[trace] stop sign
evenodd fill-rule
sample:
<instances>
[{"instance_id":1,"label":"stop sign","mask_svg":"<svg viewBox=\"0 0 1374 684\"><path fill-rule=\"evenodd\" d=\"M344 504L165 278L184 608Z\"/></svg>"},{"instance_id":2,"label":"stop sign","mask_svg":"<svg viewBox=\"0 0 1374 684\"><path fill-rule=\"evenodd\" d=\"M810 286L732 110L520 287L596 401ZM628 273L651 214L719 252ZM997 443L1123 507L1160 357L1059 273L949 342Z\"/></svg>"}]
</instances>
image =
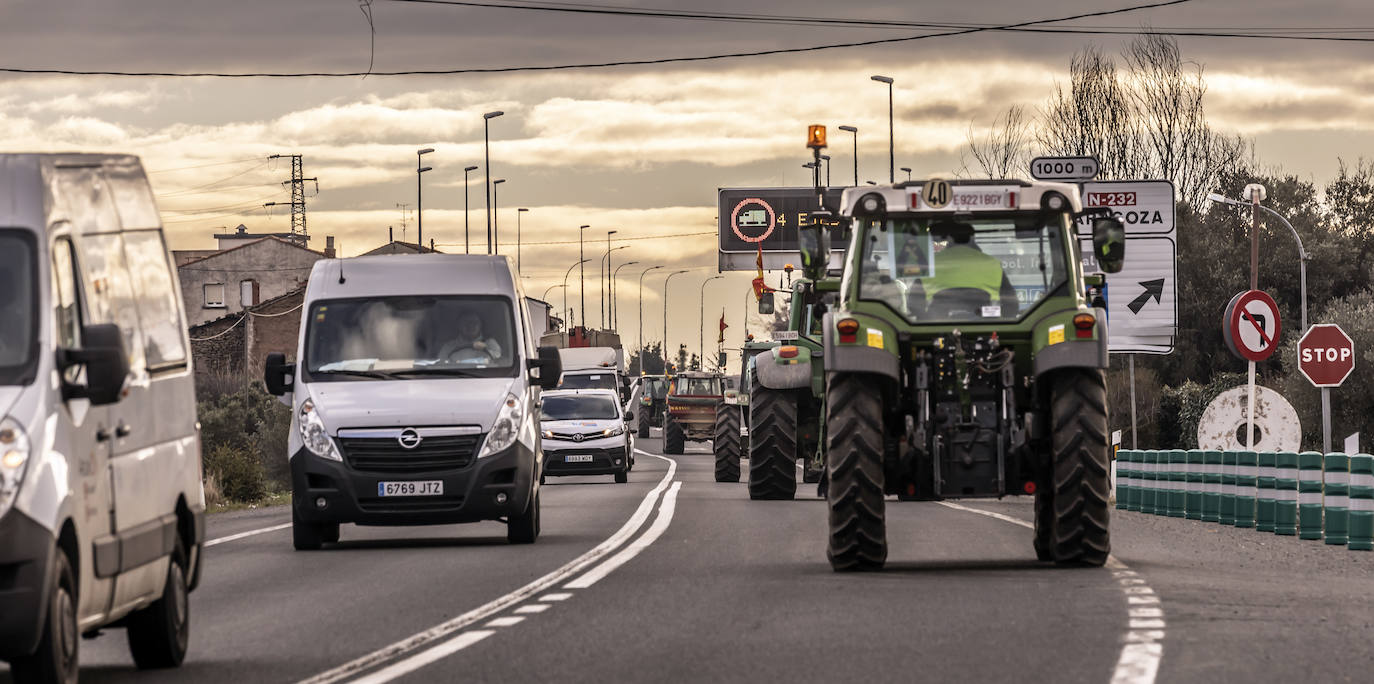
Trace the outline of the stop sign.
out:
<instances>
[{"instance_id":1,"label":"stop sign","mask_svg":"<svg viewBox=\"0 0 1374 684\"><path fill-rule=\"evenodd\" d=\"M1299 369L1315 387L1338 387L1353 372L1354 364L1353 341L1337 324L1318 324L1310 327L1298 343Z\"/></svg>"}]
</instances>

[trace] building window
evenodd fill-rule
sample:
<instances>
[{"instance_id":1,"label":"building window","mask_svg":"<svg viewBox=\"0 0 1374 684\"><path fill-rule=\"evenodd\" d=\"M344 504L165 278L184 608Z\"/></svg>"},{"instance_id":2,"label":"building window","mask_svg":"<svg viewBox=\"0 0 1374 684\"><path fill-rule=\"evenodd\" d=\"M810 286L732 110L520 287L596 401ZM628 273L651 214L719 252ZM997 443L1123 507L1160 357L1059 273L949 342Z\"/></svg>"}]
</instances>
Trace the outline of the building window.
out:
<instances>
[{"instance_id":1,"label":"building window","mask_svg":"<svg viewBox=\"0 0 1374 684\"><path fill-rule=\"evenodd\" d=\"M225 287L223 283L213 283L203 285L204 301L204 308L226 308L225 301Z\"/></svg>"},{"instance_id":2,"label":"building window","mask_svg":"<svg viewBox=\"0 0 1374 684\"><path fill-rule=\"evenodd\" d=\"M258 285L256 281L252 280L244 280L240 282L240 300L243 308L247 308L258 304Z\"/></svg>"}]
</instances>

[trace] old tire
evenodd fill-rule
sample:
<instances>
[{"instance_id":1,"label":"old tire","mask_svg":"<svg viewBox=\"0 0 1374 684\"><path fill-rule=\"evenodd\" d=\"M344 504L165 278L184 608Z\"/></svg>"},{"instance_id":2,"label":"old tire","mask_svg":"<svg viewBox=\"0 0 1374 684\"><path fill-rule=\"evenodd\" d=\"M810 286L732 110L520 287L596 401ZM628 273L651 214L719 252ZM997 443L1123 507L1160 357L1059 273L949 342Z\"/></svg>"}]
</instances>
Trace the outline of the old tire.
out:
<instances>
[{"instance_id":1,"label":"old tire","mask_svg":"<svg viewBox=\"0 0 1374 684\"><path fill-rule=\"evenodd\" d=\"M715 458L715 482L738 482L740 477L741 442L740 425L740 409L735 405L722 405L717 408L713 444Z\"/></svg>"},{"instance_id":2,"label":"old tire","mask_svg":"<svg viewBox=\"0 0 1374 684\"><path fill-rule=\"evenodd\" d=\"M182 542L178 537L170 562L162 596L152 604L131 614L127 619L127 640L134 662L139 669L157 669L179 667L184 660L189 641L189 608L186 553Z\"/></svg>"},{"instance_id":3,"label":"old tire","mask_svg":"<svg viewBox=\"0 0 1374 684\"><path fill-rule=\"evenodd\" d=\"M534 543L537 539L541 530L540 508L540 491L536 489L534 495L524 512L509 517L507 521L507 534L508 542L512 544L527 544Z\"/></svg>"},{"instance_id":4,"label":"old tire","mask_svg":"<svg viewBox=\"0 0 1374 684\"><path fill-rule=\"evenodd\" d=\"M679 455L684 453L685 445L685 436L681 427L678 423L670 418L665 418L663 433L664 454Z\"/></svg>"},{"instance_id":5,"label":"old tire","mask_svg":"<svg viewBox=\"0 0 1374 684\"><path fill-rule=\"evenodd\" d=\"M790 500L795 497L796 485L798 403L797 392L790 390L772 390L762 387L756 380L751 388L750 461L748 485L751 500Z\"/></svg>"},{"instance_id":6,"label":"old tire","mask_svg":"<svg viewBox=\"0 0 1374 684\"><path fill-rule=\"evenodd\" d=\"M883 442L881 389L869 378L855 374L835 374L827 391L826 421L829 528L827 555L834 571L857 571L882 569L886 559L884 480L882 464Z\"/></svg>"},{"instance_id":7,"label":"old tire","mask_svg":"<svg viewBox=\"0 0 1374 684\"><path fill-rule=\"evenodd\" d=\"M638 418L637 436L641 438L646 438L650 437L650 426L649 409L642 409L643 413Z\"/></svg>"},{"instance_id":8,"label":"old tire","mask_svg":"<svg viewBox=\"0 0 1374 684\"><path fill-rule=\"evenodd\" d=\"M1053 523L1050 533L1053 558L1057 563L1094 566L1103 566L1110 552L1109 519L1109 457L1107 401L1104 377L1102 370L1072 369L1057 374L1051 388Z\"/></svg>"},{"instance_id":9,"label":"old tire","mask_svg":"<svg viewBox=\"0 0 1374 684\"><path fill-rule=\"evenodd\" d=\"M38 682L60 684L76 684L78 674L79 637L76 617L77 597L76 582L67 555L59 548L53 555L51 586L43 619L43 631L35 653L11 660L11 671L16 682Z\"/></svg>"},{"instance_id":10,"label":"old tire","mask_svg":"<svg viewBox=\"0 0 1374 684\"><path fill-rule=\"evenodd\" d=\"M1034 507L1034 530L1033 545L1038 561L1054 561L1052 530L1053 531L1054 510L1052 490L1043 486L1035 492Z\"/></svg>"}]
</instances>

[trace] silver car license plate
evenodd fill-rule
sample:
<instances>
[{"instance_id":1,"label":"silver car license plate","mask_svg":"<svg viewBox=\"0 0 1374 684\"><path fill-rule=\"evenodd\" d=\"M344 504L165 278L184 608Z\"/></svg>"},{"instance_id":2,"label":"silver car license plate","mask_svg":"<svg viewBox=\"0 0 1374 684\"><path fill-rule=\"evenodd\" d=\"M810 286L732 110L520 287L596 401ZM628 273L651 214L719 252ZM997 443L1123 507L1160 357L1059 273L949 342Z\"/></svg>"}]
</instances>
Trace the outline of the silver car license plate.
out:
<instances>
[{"instance_id":1,"label":"silver car license plate","mask_svg":"<svg viewBox=\"0 0 1374 684\"><path fill-rule=\"evenodd\" d=\"M443 495L443 480L432 480L430 481L388 481L378 482L378 496L382 497L395 496L436 496Z\"/></svg>"}]
</instances>

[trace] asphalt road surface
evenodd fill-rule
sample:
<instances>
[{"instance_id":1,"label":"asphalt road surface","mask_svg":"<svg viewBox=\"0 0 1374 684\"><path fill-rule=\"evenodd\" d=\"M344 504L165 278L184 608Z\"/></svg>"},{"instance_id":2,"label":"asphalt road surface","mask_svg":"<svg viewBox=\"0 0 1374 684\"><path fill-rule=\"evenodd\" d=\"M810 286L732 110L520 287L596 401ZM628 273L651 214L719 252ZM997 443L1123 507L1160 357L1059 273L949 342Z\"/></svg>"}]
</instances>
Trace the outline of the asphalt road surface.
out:
<instances>
[{"instance_id":1,"label":"asphalt road surface","mask_svg":"<svg viewBox=\"0 0 1374 684\"><path fill-rule=\"evenodd\" d=\"M609 477L551 478L543 494L543 534L535 545L510 546L499 523L425 528L344 528L340 545L315 553L293 552L285 507L225 514L210 518L204 582L192 598L192 638L187 663L177 671L137 672L118 628L81 644L84 681L303 682L758 681L1311 682L1370 681L1374 662L1374 555L1205 523L1113 511L1113 559L1104 569L1058 568L1033 560L1030 499L888 504L888 566L882 573L835 574L825 560L826 508L811 485L800 484L796 502L752 502L744 484L715 484L708 444L690 444L686 455L659 459L659 439L640 439L641 454L628 484L615 485Z\"/></svg>"}]
</instances>

